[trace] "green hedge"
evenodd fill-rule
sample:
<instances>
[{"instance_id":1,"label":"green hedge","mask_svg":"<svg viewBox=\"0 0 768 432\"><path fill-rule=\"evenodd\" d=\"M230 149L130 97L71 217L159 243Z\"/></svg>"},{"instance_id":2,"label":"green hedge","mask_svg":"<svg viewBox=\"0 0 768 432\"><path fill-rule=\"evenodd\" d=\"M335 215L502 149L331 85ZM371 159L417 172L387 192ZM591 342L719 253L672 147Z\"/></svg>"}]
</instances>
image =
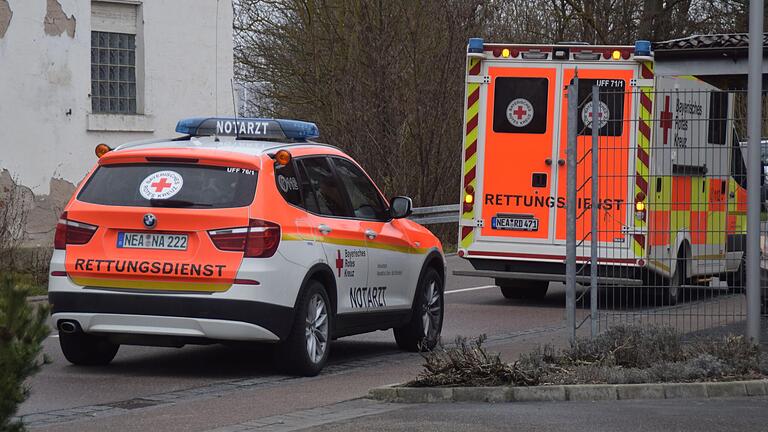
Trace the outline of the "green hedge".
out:
<instances>
[{"instance_id":1,"label":"green hedge","mask_svg":"<svg viewBox=\"0 0 768 432\"><path fill-rule=\"evenodd\" d=\"M48 305L33 305L27 302L26 298L29 294L29 287L18 283L18 279L6 274L0 277L0 431L24 431L24 426L13 418L19 406L28 396L29 389L24 385L24 381L39 370L47 360L41 353L42 343L50 331L46 323L48 312Z\"/></svg>"}]
</instances>

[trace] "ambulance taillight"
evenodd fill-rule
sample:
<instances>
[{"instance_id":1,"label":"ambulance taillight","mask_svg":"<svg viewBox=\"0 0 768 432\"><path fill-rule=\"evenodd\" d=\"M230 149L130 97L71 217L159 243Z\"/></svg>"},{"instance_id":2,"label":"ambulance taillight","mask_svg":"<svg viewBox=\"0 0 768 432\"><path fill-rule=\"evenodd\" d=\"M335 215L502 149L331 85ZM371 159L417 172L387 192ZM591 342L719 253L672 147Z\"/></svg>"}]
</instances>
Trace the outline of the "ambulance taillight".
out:
<instances>
[{"instance_id":1,"label":"ambulance taillight","mask_svg":"<svg viewBox=\"0 0 768 432\"><path fill-rule=\"evenodd\" d=\"M267 258L273 256L279 246L281 231L280 226L272 222L255 219L250 219L248 227L243 227L226 229L214 230L208 232L209 236L216 247L220 250L224 251L243 252L245 258Z\"/></svg>"},{"instance_id":2,"label":"ambulance taillight","mask_svg":"<svg viewBox=\"0 0 768 432\"><path fill-rule=\"evenodd\" d=\"M474 204L474 190L473 186L469 185L465 188L465 194L463 202L463 213L471 212L473 208Z\"/></svg>"},{"instance_id":3,"label":"ambulance taillight","mask_svg":"<svg viewBox=\"0 0 768 432\"><path fill-rule=\"evenodd\" d=\"M54 248L60 250L64 250L68 244L79 245L87 244L91 239L98 228L97 226L92 225L67 219L67 213L65 210L60 217L55 230Z\"/></svg>"},{"instance_id":4,"label":"ambulance taillight","mask_svg":"<svg viewBox=\"0 0 768 432\"><path fill-rule=\"evenodd\" d=\"M636 219L643 220L647 219L646 218L646 208L645 203L641 200L640 200L635 203L635 215Z\"/></svg>"}]
</instances>

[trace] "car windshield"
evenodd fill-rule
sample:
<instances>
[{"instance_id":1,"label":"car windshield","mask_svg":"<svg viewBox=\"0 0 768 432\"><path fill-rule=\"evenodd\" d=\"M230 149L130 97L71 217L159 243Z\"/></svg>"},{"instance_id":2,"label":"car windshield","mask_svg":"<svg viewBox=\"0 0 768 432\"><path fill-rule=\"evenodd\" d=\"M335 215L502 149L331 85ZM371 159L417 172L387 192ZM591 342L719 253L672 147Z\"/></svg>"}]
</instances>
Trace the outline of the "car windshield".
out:
<instances>
[{"instance_id":1,"label":"car windshield","mask_svg":"<svg viewBox=\"0 0 768 432\"><path fill-rule=\"evenodd\" d=\"M81 201L96 204L119 206L202 208L229 208L249 205L253 201L257 180L257 171L242 168L181 164L122 164L120 165L105 165L98 168L76 198Z\"/></svg>"}]
</instances>

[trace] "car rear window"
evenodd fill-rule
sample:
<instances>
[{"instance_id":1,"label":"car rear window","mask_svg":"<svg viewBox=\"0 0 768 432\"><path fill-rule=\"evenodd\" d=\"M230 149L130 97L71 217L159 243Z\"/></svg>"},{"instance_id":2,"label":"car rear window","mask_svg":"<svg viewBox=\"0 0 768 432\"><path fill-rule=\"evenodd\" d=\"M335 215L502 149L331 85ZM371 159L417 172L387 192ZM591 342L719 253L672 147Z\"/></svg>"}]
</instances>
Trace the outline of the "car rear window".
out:
<instances>
[{"instance_id":1,"label":"car rear window","mask_svg":"<svg viewBox=\"0 0 768 432\"><path fill-rule=\"evenodd\" d=\"M91 177L78 195L78 200L95 204L122 206L204 208L229 208L247 206L253 201L257 180L257 171L243 168L179 164L123 164L119 165L105 165L98 168Z\"/></svg>"}]
</instances>

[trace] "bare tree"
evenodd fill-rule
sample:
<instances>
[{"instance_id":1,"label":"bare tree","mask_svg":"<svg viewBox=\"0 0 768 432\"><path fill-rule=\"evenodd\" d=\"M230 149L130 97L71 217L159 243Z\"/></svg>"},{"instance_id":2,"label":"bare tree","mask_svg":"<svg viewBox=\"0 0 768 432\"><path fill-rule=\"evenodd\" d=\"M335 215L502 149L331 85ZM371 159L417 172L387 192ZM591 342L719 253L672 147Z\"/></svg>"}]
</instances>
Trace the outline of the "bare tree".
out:
<instances>
[{"instance_id":1,"label":"bare tree","mask_svg":"<svg viewBox=\"0 0 768 432\"><path fill-rule=\"evenodd\" d=\"M387 194L410 194L419 206L455 202L459 185L466 42L469 37L481 36L491 41L518 43L551 43L577 40L599 44L631 44L637 39L663 40L698 33L727 32L745 29L747 0L304 0L236 0L235 5L236 75L256 95L248 108L253 114L307 119L317 122L325 141L340 146L362 163Z\"/></svg>"}]
</instances>

